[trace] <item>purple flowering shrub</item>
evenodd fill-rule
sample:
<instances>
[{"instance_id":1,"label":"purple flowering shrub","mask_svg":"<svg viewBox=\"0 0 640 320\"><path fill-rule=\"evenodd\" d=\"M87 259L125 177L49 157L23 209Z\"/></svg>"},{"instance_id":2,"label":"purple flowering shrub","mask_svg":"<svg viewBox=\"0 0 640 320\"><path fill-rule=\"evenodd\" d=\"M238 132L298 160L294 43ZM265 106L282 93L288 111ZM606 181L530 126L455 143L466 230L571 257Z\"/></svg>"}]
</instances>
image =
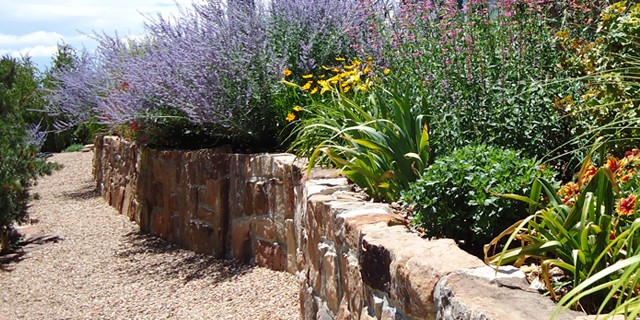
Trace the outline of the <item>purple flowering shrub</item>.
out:
<instances>
[{"instance_id":1,"label":"purple flowering shrub","mask_svg":"<svg viewBox=\"0 0 640 320\"><path fill-rule=\"evenodd\" d=\"M59 84L50 92L51 112L70 116L58 125L67 126L93 117L142 143L157 146L178 146L187 141L201 140L201 145L229 142L247 147L272 149L278 145L284 125L286 112L294 100L279 82L285 69L292 68L301 74L351 51L348 37L343 34L357 22L356 0L342 1L316 0L274 1L267 5L239 2L227 7L224 1L215 0L182 8L178 17L158 16L147 21L145 38L134 40L103 34L93 34L99 44L94 55L83 54L77 66L61 70L53 75Z\"/></svg>"}]
</instances>

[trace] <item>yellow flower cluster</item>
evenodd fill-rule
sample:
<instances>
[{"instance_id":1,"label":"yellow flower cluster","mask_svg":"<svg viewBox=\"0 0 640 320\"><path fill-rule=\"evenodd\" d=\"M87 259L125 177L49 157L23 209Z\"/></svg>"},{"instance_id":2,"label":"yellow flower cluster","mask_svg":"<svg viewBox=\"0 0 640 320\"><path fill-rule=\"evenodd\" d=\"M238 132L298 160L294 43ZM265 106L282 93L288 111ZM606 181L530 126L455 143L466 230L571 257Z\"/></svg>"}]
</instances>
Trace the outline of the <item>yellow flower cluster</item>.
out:
<instances>
[{"instance_id":1,"label":"yellow flower cluster","mask_svg":"<svg viewBox=\"0 0 640 320\"><path fill-rule=\"evenodd\" d=\"M322 66L322 70L334 73L334 75L330 77L323 73L317 76L310 74L303 75L302 78L306 81L303 85L299 85L285 79L292 74L291 70L288 69L284 71L285 78L281 81L287 85L298 87L312 95L318 93L323 94L328 91L338 90L340 92L358 91L367 92L374 83L367 77L372 70L372 64L371 59L364 63L354 58L350 64L337 67L332 67ZM345 58L336 58L336 61L341 62L347 61ZM386 68L383 73L387 75L390 71Z\"/></svg>"},{"instance_id":2,"label":"yellow flower cluster","mask_svg":"<svg viewBox=\"0 0 640 320\"><path fill-rule=\"evenodd\" d=\"M601 21L605 22L617 17L623 13L625 12L627 1L619 1L621 2L617 2L610 6L605 8L602 12L601 15Z\"/></svg>"},{"instance_id":3,"label":"yellow flower cluster","mask_svg":"<svg viewBox=\"0 0 640 320\"><path fill-rule=\"evenodd\" d=\"M373 65L372 58L368 58L364 63L354 58L350 64L333 67L323 66L319 75L309 74L302 75L302 86L286 79L294 73L289 69L283 71L284 77L281 82L289 86L299 88L310 95L314 95L318 93L323 94L328 91L331 92L339 92L346 93L351 91L356 92L368 92L373 85L373 81L369 77L373 70ZM303 109L296 105L285 117L286 121L290 122L296 119L296 113ZM343 64L347 59L339 57L335 59L338 63ZM388 69L384 69L382 74L387 75L392 71ZM333 76L328 76L325 71L333 73Z\"/></svg>"}]
</instances>

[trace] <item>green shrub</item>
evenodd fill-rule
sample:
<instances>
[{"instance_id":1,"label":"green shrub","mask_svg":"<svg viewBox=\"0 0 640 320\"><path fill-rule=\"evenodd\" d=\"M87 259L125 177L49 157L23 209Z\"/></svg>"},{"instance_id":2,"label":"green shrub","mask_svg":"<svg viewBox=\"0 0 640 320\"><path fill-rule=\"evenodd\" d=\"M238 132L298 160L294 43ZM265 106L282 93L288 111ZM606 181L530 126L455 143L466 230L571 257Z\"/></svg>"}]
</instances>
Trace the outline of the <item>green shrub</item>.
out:
<instances>
[{"instance_id":1,"label":"green shrub","mask_svg":"<svg viewBox=\"0 0 640 320\"><path fill-rule=\"evenodd\" d=\"M0 250L6 249L10 245L8 236L13 223L23 221L27 213L27 204L30 198L29 189L34 183L38 176L51 173L53 165L38 157L38 143L34 143L22 115L34 98L34 87L30 85L34 80L34 69L30 61L26 59L19 61L9 57L3 57L0 61L0 235L1 245Z\"/></svg>"},{"instance_id":2,"label":"green shrub","mask_svg":"<svg viewBox=\"0 0 640 320\"><path fill-rule=\"evenodd\" d=\"M76 152L81 150L85 147L84 146L83 144L71 144L62 151L65 152Z\"/></svg>"},{"instance_id":3,"label":"green shrub","mask_svg":"<svg viewBox=\"0 0 640 320\"><path fill-rule=\"evenodd\" d=\"M423 175L402 194L402 201L408 205L413 205L414 218L413 223L424 228L429 236L454 238L460 241L465 249L478 249L507 227L527 215L527 207L521 203L500 197L494 193L517 192L527 192L533 178L541 175L549 178L553 177L553 170L543 169L537 161L522 156L520 152L493 146L471 144L455 151L449 155L437 158L433 164L426 168Z\"/></svg>"}]
</instances>

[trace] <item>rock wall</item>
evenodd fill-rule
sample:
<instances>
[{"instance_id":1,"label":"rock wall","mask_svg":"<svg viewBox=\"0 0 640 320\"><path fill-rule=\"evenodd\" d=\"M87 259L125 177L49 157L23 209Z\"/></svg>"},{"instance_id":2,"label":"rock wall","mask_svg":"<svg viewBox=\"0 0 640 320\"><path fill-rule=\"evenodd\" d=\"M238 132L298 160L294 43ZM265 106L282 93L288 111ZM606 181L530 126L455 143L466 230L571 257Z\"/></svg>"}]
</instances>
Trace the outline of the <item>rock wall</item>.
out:
<instances>
[{"instance_id":1,"label":"rock wall","mask_svg":"<svg viewBox=\"0 0 640 320\"><path fill-rule=\"evenodd\" d=\"M120 212L138 223L141 229L200 253L235 259L272 269L296 274L301 283L300 302L302 319L549 319L554 309L554 303L537 293L528 292L527 283L521 271L509 269L496 271L460 249L449 239L427 241L408 231L402 220L387 205L370 202L361 194L353 192L348 182L331 171L313 170L310 175L305 175L304 165L288 154L232 154L225 148L190 151L164 151L142 148L116 137L99 137L95 142L94 174L97 185L106 201ZM569 311L557 319L574 319L582 314Z\"/></svg>"}]
</instances>

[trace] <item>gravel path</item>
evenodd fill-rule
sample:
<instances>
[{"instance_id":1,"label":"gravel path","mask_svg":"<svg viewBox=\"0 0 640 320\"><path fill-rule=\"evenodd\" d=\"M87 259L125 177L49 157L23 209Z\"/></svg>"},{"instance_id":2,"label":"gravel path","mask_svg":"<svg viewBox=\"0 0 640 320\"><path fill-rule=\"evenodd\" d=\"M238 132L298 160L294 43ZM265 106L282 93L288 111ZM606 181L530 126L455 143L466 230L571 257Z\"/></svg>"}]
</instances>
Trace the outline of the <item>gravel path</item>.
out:
<instances>
[{"instance_id":1,"label":"gravel path","mask_svg":"<svg viewBox=\"0 0 640 320\"><path fill-rule=\"evenodd\" d=\"M26 254L22 261L1 265L0 276L0 319L272 319L299 319L298 284L292 275L215 259L180 249L156 238L138 233L137 226L105 204L95 189L91 174L92 153L65 153L54 155L51 160L64 165L63 169L47 177L43 177L34 189L40 196L39 200L33 201L29 216L39 221L34 225L47 234L57 234L64 239L57 243L47 243Z\"/></svg>"}]
</instances>

